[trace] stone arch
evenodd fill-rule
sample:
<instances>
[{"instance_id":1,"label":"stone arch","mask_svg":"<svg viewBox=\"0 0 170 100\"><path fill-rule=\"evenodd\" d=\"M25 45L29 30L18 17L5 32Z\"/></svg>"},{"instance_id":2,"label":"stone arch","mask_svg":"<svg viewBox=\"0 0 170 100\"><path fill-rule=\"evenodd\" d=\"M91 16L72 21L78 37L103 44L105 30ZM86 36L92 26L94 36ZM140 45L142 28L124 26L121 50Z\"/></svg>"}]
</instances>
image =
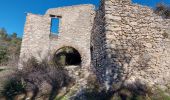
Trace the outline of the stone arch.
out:
<instances>
[{"instance_id":1,"label":"stone arch","mask_svg":"<svg viewBox=\"0 0 170 100\"><path fill-rule=\"evenodd\" d=\"M64 47L73 47L74 48L80 53L81 57L81 67L84 69L88 69L90 67L90 63L91 59L89 58L91 58L90 53L90 47L86 46L83 45L85 44L79 44L74 42L76 41L71 41L67 40L67 41L61 39L59 35L59 38L55 41L52 43L51 42L52 45L50 47L50 54L52 57L52 59L54 54L55 56L56 51L61 48ZM57 45L56 43L57 41Z\"/></svg>"},{"instance_id":2,"label":"stone arch","mask_svg":"<svg viewBox=\"0 0 170 100\"><path fill-rule=\"evenodd\" d=\"M74 65L79 66L82 64L82 59L81 55L79 51L73 47L69 46L64 46L58 49L57 50L54 54L53 56L53 60L56 64L64 66Z\"/></svg>"}]
</instances>

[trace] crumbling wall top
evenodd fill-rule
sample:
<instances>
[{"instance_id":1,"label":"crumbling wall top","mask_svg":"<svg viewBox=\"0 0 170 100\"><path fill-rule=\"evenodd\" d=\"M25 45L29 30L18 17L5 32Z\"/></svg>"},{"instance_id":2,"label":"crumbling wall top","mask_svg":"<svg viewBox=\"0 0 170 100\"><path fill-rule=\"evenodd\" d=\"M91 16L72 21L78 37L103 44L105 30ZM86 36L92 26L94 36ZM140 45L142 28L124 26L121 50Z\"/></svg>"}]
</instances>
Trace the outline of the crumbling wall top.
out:
<instances>
[{"instance_id":1,"label":"crumbling wall top","mask_svg":"<svg viewBox=\"0 0 170 100\"><path fill-rule=\"evenodd\" d=\"M117 3L122 4L131 4L131 0L102 0L105 2L111 2L117 4Z\"/></svg>"},{"instance_id":2,"label":"crumbling wall top","mask_svg":"<svg viewBox=\"0 0 170 100\"><path fill-rule=\"evenodd\" d=\"M81 4L83 5L70 6L64 7L52 8L47 10L46 15L49 15L54 13L59 15L63 15L61 14L72 11L85 10L83 9L90 10L94 10L95 8L95 6L91 4Z\"/></svg>"}]
</instances>

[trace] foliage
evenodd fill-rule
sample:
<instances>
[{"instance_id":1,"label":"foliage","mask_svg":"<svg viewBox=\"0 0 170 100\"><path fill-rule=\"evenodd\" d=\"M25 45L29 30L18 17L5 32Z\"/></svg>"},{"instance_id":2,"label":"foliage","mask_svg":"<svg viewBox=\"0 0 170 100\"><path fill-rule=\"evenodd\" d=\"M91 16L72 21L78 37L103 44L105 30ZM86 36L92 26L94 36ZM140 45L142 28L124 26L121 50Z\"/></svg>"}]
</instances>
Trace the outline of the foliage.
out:
<instances>
[{"instance_id":1,"label":"foliage","mask_svg":"<svg viewBox=\"0 0 170 100\"><path fill-rule=\"evenodd\" d=\"M7 61L8 58L7 53L7 48L6 48L2 46L0 46L0 63Z\"/></svg>"},{"instance_id":2,"label":"foliage","mask_svg":"<svg viewBox=\"0 0 170 100\"><path fill-rule=\"evenodd\" d=\"M0 69L0 73L2 71L4 71L4 69Z\"/></svg>"},{"instance_id":3,"label":"foliage","mask_svg":"<svg viewBox=\"0 0 170 100\"><path fill-rule=\"evenodd\" d=\"M161 89L157 87L154 92L152 96L151 94L150 98L153 100L170 100L170 96L169 96L168 92L164 91Z\"/></svg>"},{"instance_id":4,"label":"foliage","mask_svg":"<svg viewBox=\"0 0 170 100\"><path fill-rule=\"evenodd\" d=\"M71 78L68 76L67 71L62 68L63 67L57 66L57 65L50 62L49 63L47 59L45 59L40 62L39 62L34 58L32 58L28 60L28 62L23 64L24 66L24 68L21 73L23 78L26 82L34 83L35 86L36 84L37 88L40 83L41 85L41 82L46 81L53 86L57 88L59 88L66 85L70 82Z\"/></svg>"},{"instance_id":5,"label":"foliage","mask_svg":"<svg viewBox=\"0 0 170 100\"><path fill-rule=\"evenodd\" d=\"M101 86L97 79L98 78L94 75L89 75L91 76L87 78L87 84L88 82L87 87L90 89L94 89L92 90L100 91Z\"/></svg>"},{"instance_id":6,"label":"foliage","mask_svg":"<svg viewBox=\"0 0 170 100\"><path fill-rule=\"evenodd\" d=\"M81 98L79 97L85 96L83 97L87 99L85 100L170 100L170 96L166 95L167 94L163 91L161 90L157 90L153 91L158 93L150 93L150 91L146 91L141 94L135 90L131 88L125 87L121 88L120 90L114 91L107 91L107 92L103 90L104 91L96 91L96 89L90 88L92 89L87 89L82 96L80 96L76 97L76 100L82 100L78 98Z\"/></svg>"},{"instance_id":7,"label":"foliage","mask_svg":"<svg viewBox=\"0 0 170 100\"><path fill-rule=\"evenodd\" d=\"M142 91L138 92L140 91L136 88L137 89L126 87L122 87L118 89L114 91L114 90L107 91L105 90L101 90L99 91L93 88L89 89L88 89L84 92L84 96L88 99L86 100L148 100L147 97L148 99L147 92L149 95L149 91L146 92Z\"/></svg>"},{"instance_id":8,"label":"foliage","mask_svg":"<svg viewBox=\"0 0 170 100\"><path fill-rule=\"evenodd\" d=\"M93 76L88 79L88 84L86 89L82 92L84 94L78 95L76 96L74 100L107 100L170 100L170 97L167 92L162 90L159 88L154 87L154 89L144 84L142 84L138 79L137 81L131 84L122 85L118 88L113 85L113 87L108 91L101 87L102 83L101 85L97 80L95 76ZM81 99L82 98L84 99Z\"/></svg>"},{"instance_id":9,"label":"foliage","mask_svg":"<svg viewBox=\"0 0 170 100\"><path fill-rule=\"evenodd\" d=\"M155 13L165 18L168 18L169 20L170 16L170 6L165 5L164 3L158 3L154 11Z\"/></svg>"},{"instance_id":10,"label":"foliage","mask_svg":"<svg viewBox=\"0 0 170 100\"><path fill-rule=\"evenodd\" d=\"M17 35L18 34L14 33L11 35L8 34L4 28L1 28L0 31L0 64L7 62L8 60L12 60L14 57L18 57L19 55L21 42L21 38L17 37Z\"/></svg>"},{"instance_id":11,"label":"foliage","mask_svg":"<svg viewBox=\"0 0 170 100\"><path fill-rule=\"evenodd\" d=\"M27 86L26 85L27 91L34 91L35 95L36 98L37 94L45 94L41 92L45 89L43 88L47 88L49 89L48 93L44 93L47 95L49 95L50 100L55 98L55 97L60 89L63 87L65 87L72 83L73 79L70 77L69 76L67 71L61 67L57 65L51 61L49 61L46 59L43 60L39 62L34 58L32 58L27 61L29 62L23 63L23 65L24 67L22 71L19 76L22 76L23 80L26 82ZM46 83L43 87L42 85L45 81ZM39 93L36 92L40 91L39 92Z\"/></svg>"},{"instance_id":12,"label":"foliage","mask_svg":"<svg viewBox=\"0 0 170 100\"><path fill-rule=\"evenodd\" d=\"M21 80L15 77L10 79L5 83L4 90L2 92L3 97L4 96L9 100L13 100L14 96L19 94L25 92L25 84L21 82Z\"/></svg>"},{"instance_id":13,"label":"foliage","mask_svg":"<svg viewBox=\"0 0 170 100\"><path fill-rule=\"evenodd\" d=\"M33 91L34 96L30 98L34 99L39 95L39 94L44 96L45 95L49 96L50 100L53 100L54 98L57 94L60 89L69 85L73 80L72 78L68 76L68 72L61 67L60 67L45 59L40 62L39 62L34 58L32 58L22 64L24 68L22 70L18 70L9 81L9 82L6 83L4 87L3 96L5 96L11 98L19 94L20 93L25 93L29 91ZM47 88L48 90L48 91L46 90Z\"/></svg>"}]
</instances>

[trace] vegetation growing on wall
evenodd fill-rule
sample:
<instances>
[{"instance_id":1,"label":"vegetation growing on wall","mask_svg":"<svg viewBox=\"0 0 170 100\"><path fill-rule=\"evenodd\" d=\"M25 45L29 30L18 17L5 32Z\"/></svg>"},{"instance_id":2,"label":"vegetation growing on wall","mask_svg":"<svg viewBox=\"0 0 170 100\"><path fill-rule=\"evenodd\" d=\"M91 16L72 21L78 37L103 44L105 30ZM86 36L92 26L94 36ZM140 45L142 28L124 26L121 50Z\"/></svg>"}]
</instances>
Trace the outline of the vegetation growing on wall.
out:
<instances>
[{"instance_id":1,"label":"vegetation growing on wall","mask_svg":"<svg viewBox=\"0 0 170 100\"><path fill-rule=\"evenodd\" d=\"M170 17L170 6L166 5L163 3L158 3L154 11L155 13L163 17L164 18L165 18L169 19Z\"/></svg>"}]
</instances>

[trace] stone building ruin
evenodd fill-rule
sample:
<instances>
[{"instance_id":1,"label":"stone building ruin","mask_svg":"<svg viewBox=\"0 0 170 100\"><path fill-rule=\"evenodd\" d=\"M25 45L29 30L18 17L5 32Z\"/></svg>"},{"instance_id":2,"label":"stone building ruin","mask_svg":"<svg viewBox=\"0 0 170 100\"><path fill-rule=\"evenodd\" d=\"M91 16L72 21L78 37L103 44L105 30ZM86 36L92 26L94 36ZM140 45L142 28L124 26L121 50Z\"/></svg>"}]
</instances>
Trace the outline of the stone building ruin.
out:
<instances>
[{"instance_id":1,"label":"stone building ruin","mask_svg":"<svg viewBox=\"0 0 170 100\"><path fill-rule=\"evenodd\" d=\"M38 58L38 59L43 58L49 55L50 54L55 54L57 50L58 50L63 47L71 47L76 49L81 55L82 62L80 63L85 67L90 66L90 39L93 22L94 10L94 6L92 5L79 5L81 6L76 6L60 8L49 9L46 13L47 14L43 15L27 14L27 17L25 26L23 39L21 53L21 58L27 59L31 56L34 56ZM57 35L53 35L50 30L51 26L51 19L55 17L60 19L59 28L59 34Z\"/></svg>"},{"instance_id":2,"label":"stone building ruin","mask_svg":"<svg viewBox=\"0 0 170 100\"><path fill-rule=\"evenodd\" d=\"M59 49L66 47L74 48L80 55L81 60L80 61L81 69L88 71L92 69L96 74L101 82L108 84L110 84L105 81L111 81L116 83L122 80L126 80L125 82L129 84L133 83L137 80L140 80L145 83L151 85L156 85L165 86L169 84L170 80L170 39L163 36L170 33L170 19L165 19L160 16L156 15L153 10L147 7L135 4L132 4L130 0L101 0L100 8L97 11L93 5L80 5L58 8L49 9L45 15L37 15L28 13L27 16L25 25L20 57L22 60L26 60L32 56L34 56L38 59L41 59L49 55L56 55ZM51 18L59 18L60 21L59 26L59 35L53 35L50 30L51 26Z\"/></svg>"}]
</instances>

